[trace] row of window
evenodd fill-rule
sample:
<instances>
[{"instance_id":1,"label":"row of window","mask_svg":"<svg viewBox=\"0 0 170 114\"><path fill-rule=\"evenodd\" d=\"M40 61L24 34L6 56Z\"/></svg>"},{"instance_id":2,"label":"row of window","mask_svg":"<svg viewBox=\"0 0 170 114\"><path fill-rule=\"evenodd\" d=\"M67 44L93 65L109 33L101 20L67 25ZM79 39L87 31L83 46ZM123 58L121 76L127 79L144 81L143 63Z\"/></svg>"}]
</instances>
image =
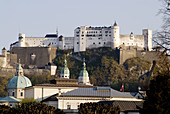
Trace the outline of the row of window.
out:
<instances>
[{"instance_id":1,"label":"row of window","mask_svg":"<svg viewBox=\"0 0 170 114\"><path fill-rule=\"evenodd\" d=\"M12 96L15 96L15 92L12 92ZM20 96L23 96L23 92L22 93L21 91ZM8 92L8 96L11 96L9 94Z\"/></svg>"},{"instance_id":2,"label":"row of window","mask_svg":"<svg viewBox=\"0 0 170 114\"><path fill-rule=\"evenodd\" d=\"M102 44L107 44L105 42ZM97 43L100 44L101 44L101 42ZM76 43L79 44L79 42ZM95 44L95 42L92 43ZM82 43L83 45L83 42Z\"/></svg>"},{"instance_id":3,"label":"row of window","mask_svg":"<svg viewBox=\"0 0 170 114\"><path fill-rule=\"evenodd\" d=\"M70 110L71 109L71 105L67 105L67 109ZM77 108L80 108L80 105L77 105Z\"/></svg>"}]
</instances>

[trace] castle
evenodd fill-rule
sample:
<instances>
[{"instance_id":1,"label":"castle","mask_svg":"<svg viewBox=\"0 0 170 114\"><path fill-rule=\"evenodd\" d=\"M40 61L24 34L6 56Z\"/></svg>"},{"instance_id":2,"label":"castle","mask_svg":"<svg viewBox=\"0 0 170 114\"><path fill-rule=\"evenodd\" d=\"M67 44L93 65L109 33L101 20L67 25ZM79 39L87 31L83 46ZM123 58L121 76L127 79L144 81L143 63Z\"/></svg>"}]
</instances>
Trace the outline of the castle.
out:
<instances>
[{"instance_id":1,"label":"castle","mask_svg":"<svg viewBox=\"0 0 170 114\"><path fill-rule=\"evenodd\" d=\"M151 51L152 49L152 30L146 29L143 30L143 34L141 35L134 35L132 31L129 35L121 35L120 33L120 29L116 22L115 21L114 25L107 27L89 27L85 26L77 27L74 31L74 37L68 37L58 36L58 32L55 33L57 34L48 34L44 37L25 37L25 34L20 33L19 36L19 41L15 42L16 43L11 44L11 47L46 47L50 46L58 48L62 50L73 49L74 49L74 53L75 52L87 51L85 50L88 49L103 47L111 47L112 49L119 48L123 45L126 46L133 46L138 47L138 50L146 50Z\"/></svg>"}]
</instances>

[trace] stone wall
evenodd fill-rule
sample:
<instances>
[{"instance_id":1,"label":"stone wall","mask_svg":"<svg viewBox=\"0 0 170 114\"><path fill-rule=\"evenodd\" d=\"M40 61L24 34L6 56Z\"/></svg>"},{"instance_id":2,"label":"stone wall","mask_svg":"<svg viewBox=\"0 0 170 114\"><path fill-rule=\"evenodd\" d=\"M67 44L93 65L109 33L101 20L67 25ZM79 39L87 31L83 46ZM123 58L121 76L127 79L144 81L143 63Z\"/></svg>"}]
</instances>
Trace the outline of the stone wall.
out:
<instances>
[{"instance_id":1,"label":"stone wall","mask_svg":"<svg viewBox=\"0 0 170 114\"><path fill-rule=\"evenodd\" d=\"M39 67L43 67L50 62L52 62L52 61L56 56L56 52L57 48L47 47L11 47L11 52L9 53L13 54L17 54L17 60L18 62L20 58L20 61L24 68L29 68L29 66Z\"/></svg>"},{"instance_id":2,"label":"stone wall","mask_svg":"<svg viewBox=\"0 0 170 114\"><path fill-rule=\"evenodd\" d=\"M27 76L34 76L32 75L37 76L43 76L50 75L50 70L46 69L24 69L24 75ZM16 70L17 69L11 68L1 68L0 71L0 77L11 77L15 76Z\"/></svg>"},{"instance_id":3,"label":"stone wall","mask_svg":"<svg viewBox=\"0 0 170 114\"><path fill-rule=\"evenodd\" d=\"M119 52L120 50L119 55L119 64L123 64L127 59L135 57L139 57L149 61L158 60L161 53L162 52L154 51L149 51L139 50L130 48L128 49L120 49Z\"/></svg>"}]
</instances>

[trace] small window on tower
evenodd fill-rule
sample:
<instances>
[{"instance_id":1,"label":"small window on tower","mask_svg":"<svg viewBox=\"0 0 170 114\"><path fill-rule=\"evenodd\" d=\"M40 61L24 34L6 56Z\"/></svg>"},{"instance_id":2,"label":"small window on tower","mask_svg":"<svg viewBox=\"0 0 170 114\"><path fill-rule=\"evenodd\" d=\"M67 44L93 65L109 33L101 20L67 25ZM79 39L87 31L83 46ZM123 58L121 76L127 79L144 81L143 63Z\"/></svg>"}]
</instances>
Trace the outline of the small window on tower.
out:
<instances>
[{"instance_id":1,"label":"small window on tower","mask_svg":"<svg viewBox=\"0 0 170 114\"><path fill-rule=\"evenodd\" d=\"M21 92L21 96L23 96L23 92Z\"/></svg>"},{"instance_id":2,"label":"small window on tower","mask_svg":"<svg viewBox=\"0 0 170 114\"><path fill-rule=\"evenodd\" d=\"M12 96L14 96L14 92L12 92Z\"/></svg>"}]
</instances>

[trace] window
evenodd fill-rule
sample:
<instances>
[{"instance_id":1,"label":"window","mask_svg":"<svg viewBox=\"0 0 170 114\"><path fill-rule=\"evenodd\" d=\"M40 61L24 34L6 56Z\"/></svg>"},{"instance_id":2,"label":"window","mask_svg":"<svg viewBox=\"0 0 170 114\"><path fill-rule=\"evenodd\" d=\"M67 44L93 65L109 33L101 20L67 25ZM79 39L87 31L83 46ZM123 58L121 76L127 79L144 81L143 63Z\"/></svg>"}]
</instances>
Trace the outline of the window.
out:
<instances>
[{"instance_id":1,"label":"window","mask_svg":"<svg viewBox=\"0 0 170 114\"><path fill-rule=\"evenodd\" d=\"M104 44L106 44L105 41Z\"/></svg>"},{"instance_id":2,"label":"window","mask_svg":"<svg viewBox=\"0 0 170 114\"><path fill-rule=\"evenodd\" d=\"M14 96L14 92L12 92L12 96Z\"/></svg>"},{"instance_id":3,"label":"window","mask_svg":"<svg viewBox=\"0 0 170 114\"><path fill-rule=\"evenodd\" d=\"M99 44L101 44L100 41Z\"/></svg>"},{"instance_id":4,"label":"window","mask_svg":"<svg viewBox=\"0 0 170 114\"><path fill-rule=\"evenodd\" d=\"M21 96L23 96L23 92L21 92Z\"/></svg>"},{"instance_id":5,"label":"window","mask_svg":"<svg viewBox=\"0 0 170 114\"><path fill-rule=\"evenodd\" d=\"M92 43L95 44L95 42Z\"/></svg>"},{"instance_id":6,"label":"window","mask_svg":"<svg viewBox=\"0 0 170 114\"><path fill-rule=\"evenodd\" d=\"M67 105L67 109L71 109L71 105Z\"/></svg>"},{"instance_id":7,"label":"window","mask_svg":"<svg viewBox=\"0 0 170 114\"><path fill-rule=\"evenodd\" d=\"M79 44L79 42L76 43Z\"/></svg>"}]
</instances>

